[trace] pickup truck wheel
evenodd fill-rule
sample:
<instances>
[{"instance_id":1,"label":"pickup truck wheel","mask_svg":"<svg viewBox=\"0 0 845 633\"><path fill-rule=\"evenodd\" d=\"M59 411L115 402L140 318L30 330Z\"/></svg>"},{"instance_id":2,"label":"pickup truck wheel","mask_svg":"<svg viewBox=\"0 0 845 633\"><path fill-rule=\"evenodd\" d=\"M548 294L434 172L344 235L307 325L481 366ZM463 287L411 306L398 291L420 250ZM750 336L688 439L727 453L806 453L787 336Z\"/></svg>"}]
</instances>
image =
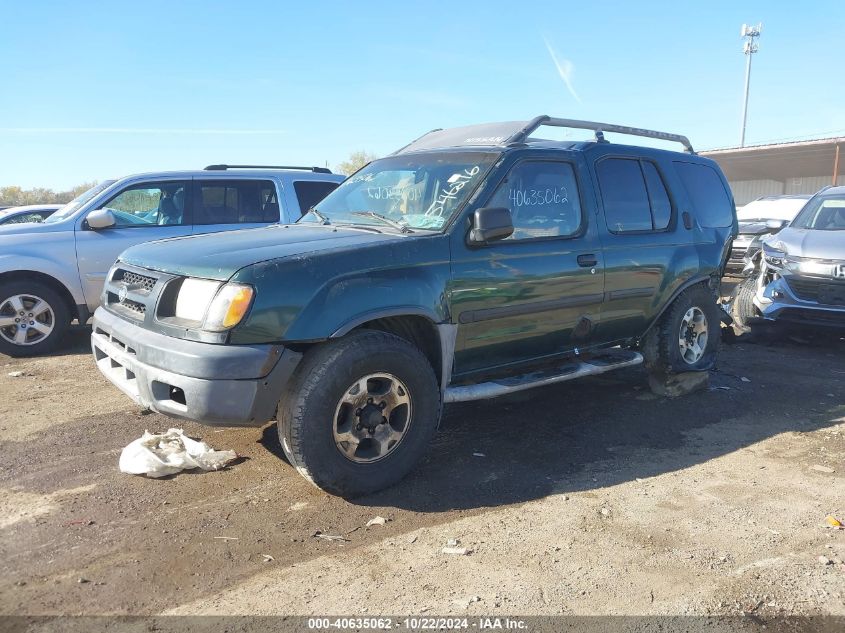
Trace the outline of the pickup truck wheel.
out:
<instances>
[{"instance_id":1,"label":"pickup truck wheel","mask_svg":"<svg viewBox=\"0 0 845 633\"><path fill-rule=\"evenodd\" d=\"M13 281L0 284L0 352L15 357L35 356L53 350L68 328L70 321L70 312L63 298L50 287L35 281Z\"/></svg>"},{"instance_id":2,"label":"pickup truck wheel","mask_svg":"<svg viewBox=\"0 0 845 633\"><path fill-rule=\"evenodd\" d=\"M675 373L710 370L714 365L721 334L720 310L712 293L702 285L696 285L681 293L675 300L658 322L647 335L643 346L646 368L656 373Z\"/></svg>"},{"instance_id":3,"label":"pickup truck wheel","mask_svg":"<svg viewBox=\"0 0 845 633\"><path fill-rule=\"evenodd\" d=\"M279 404L278 428L281 444L289 460L306 479L325 491L347 497L370 493L395 484L407 474L424 453L437 427L441 411L440 391L432 367L422 352L409 342L394 335L378 331L360 330L340 339L315 347L306 354L290 382Z\"/></svg>"}]
</instances>

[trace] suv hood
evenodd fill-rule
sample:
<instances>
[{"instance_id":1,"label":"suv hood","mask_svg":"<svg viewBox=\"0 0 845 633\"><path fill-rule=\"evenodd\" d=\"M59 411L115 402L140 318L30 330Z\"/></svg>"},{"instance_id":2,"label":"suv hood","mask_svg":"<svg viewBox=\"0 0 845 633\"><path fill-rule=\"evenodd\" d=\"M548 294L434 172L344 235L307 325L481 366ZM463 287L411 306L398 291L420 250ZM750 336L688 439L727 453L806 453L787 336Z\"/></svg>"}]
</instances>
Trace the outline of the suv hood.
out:
<instances>
[{"instance_id":1,"label":"suv hood","mask_svg":"<svg viewBox=\"0 0 845 633\"><path fill-rule=\"evenodd\" d=\"M231 231L203 235L174 238L146 243L129 248L120 257L120 261L133 265L172 274L226 281L244 267L268 260L306 255L321 251L353 248L358 246L380 242L391 242L407 238L389 233L376 233L368 230L352 229L338 226L306 225L297 224Z\"/></svg>"},{"instance_id":2,"label":"suv hood","mask_svg":"<svg viewBox=\"0 0 845 633\"><path fill-rule=\"evenodd\" d=\"M775 235L765 240L769 244L773 247L784 251L791 256L817 259L836 260L845 260L845 231L802 229L787 227Z\"/></svg>"}]
</instances>

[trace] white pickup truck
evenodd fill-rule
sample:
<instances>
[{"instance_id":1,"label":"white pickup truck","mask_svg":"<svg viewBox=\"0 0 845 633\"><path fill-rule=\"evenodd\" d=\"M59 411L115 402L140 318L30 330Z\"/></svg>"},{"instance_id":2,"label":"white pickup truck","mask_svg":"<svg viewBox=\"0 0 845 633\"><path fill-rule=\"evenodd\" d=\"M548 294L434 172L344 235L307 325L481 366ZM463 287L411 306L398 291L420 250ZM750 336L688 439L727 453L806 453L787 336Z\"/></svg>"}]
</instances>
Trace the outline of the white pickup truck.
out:
<instances>
[{"instance_id":1,"label":"white pickup truck","mask_svg":"<svg viewBox=\"0 0 845 633\"><path fill-rule=\"evenodd\" d=\"M122 251L139 243L160 239L294 222L345 179L320 167L284 167L213 165L203 170L141 174L100 183L51 215L45 222L0 226L0 352L12 356L33 356L53 350L74 319L84 325L99 304L106 273Z\"/></svg>"}]
</instances>

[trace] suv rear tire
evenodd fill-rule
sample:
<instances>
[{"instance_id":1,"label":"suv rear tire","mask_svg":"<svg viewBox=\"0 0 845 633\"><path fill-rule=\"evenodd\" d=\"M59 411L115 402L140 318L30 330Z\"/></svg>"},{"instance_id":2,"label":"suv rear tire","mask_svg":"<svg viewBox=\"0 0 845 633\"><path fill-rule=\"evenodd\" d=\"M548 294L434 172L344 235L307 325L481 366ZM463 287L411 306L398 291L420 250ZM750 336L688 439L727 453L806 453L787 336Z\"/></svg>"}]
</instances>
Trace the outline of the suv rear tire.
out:
<instances>
[{"instance_id":1,"label":"suv rear tire","mask_svg":"<svg viewBox=\"0 0 845 633\"><path fill-rule=\"evenodd\" d=\"M652 372L666 374L709 370L714 366L721 335L721 320L720 309L712 292L704 284L697 284L682 292L673 302L661 318L646 335L642 346L647 370Z\"/></svg>"},{"instance_id":2,"label":"suv rear tire","mask_svg":"<svg viewBox=\"0 0 845 633\"><path fill-rule=\"evenodd\" d=\"M395 484L407 474L424 453L437 428L441 412L440 390L432 367L420 350L404 339L388 333L370 330L360 330L338 339L308 350L280 400L278 415L279 439L286 456L299 473L318 487L330 493L346 497L352 497L377 491Z\"/></svg>"},{"instance_id":3,"label":"suv rear tire","mask_svg":"<svg viewBox=\"0 0 845 633\"><path fill-rule=\"evenodd\" d=\"M0 283L0 353L15 357L24 357L40 355L52 351L63 337L70 324L71 316L69 307L62 296L46 284L36 281L21 280Z\"/></svg>"}]
</instances>

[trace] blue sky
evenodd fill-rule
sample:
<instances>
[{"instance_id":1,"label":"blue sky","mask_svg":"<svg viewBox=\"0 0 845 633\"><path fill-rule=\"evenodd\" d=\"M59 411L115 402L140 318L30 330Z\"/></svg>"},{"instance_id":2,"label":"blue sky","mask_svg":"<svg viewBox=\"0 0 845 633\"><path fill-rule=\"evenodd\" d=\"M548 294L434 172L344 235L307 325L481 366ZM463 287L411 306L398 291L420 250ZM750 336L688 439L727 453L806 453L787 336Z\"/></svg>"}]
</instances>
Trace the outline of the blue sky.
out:
<instances>
[{"instance_id":1,"label":"blue sky","mask_svg":"<svg viewBox=\"0 0 845 633\"><path fill-rule=\"evenodd\" d=\"M688 134L697 149L738 144L745 63L739 33L741 23L762 21L765 26L753 67L747 143L845 132L845 83L838 78L845 60L845 13L841 2L591 2L336 2L77 2L0 0L0 78L0 184L65 188L83 182L150 170L192 168L220 162L327 164L334 166L358 148L384 155L430 129L479 122L530 118L542 114L607 121ZM570 79L568 88L552 55Z\"/></svg>"}]
</instances>

